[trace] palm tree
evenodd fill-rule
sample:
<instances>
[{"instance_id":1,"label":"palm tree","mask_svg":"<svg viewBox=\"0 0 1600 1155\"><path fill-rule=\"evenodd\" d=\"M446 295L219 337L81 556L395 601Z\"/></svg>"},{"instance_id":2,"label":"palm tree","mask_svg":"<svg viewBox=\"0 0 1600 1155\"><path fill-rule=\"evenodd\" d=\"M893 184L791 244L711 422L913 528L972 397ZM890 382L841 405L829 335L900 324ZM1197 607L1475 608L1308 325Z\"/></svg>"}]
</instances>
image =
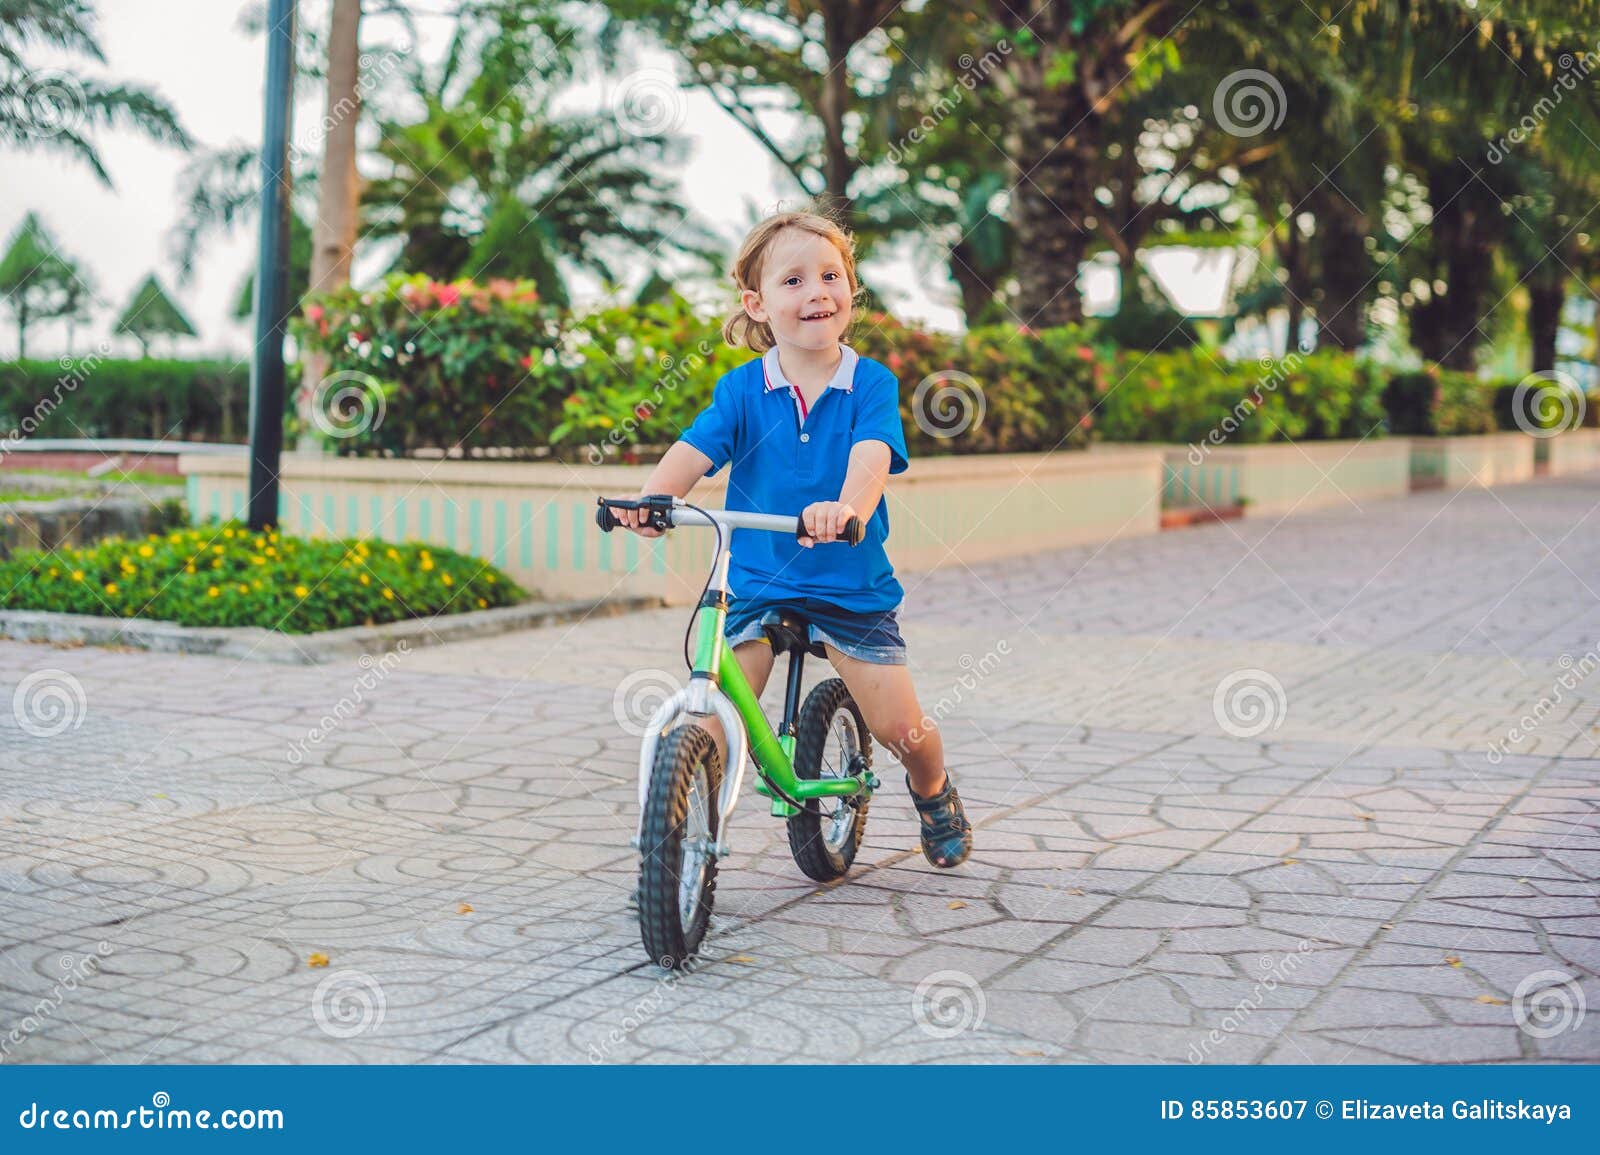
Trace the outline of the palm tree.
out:
<instances>
[{"instance_id":1,"label":"palm tree","mask_svg":"<svg viewBox=\"0 0 1600 1155\"><path fill-rule=\"evenodd\" d=\"M628 132L611 118L595 115L557 116L550 108L558 84L570 74L577 49L570 31L544 4L504 3L464 14L450 48L438 69L419 67L412 73L413 94L422 109L420 116L382 120L377 151L389 170L366 187L364 207L370 236L399 242L395 265L443 279L464 276L518 276L534 279L545 299L564 304L569 296L560 268L564 265L619 282L623 264L663 248L695 252L709 240L692 224L659 174L677 150L663 134Z\"/></svg>"},{"instance_id":2,"label":"palm tree","mask_svg":"<svg viewBox=\"0 0 1600 1155\"><path fill-rule=\"evenodd\" d=\"M45 69L29 63L29 50L38 45L98 63L106 62L94 30L94 12L87 0L0 0L0 144L24 149L43 148L67 152L87 164L101 182L110 185L112 180L88 134L102 126L131 127L158 141L187 149L189 141L170 106L147 88L103 82L65 71Z\"/></svg>"}]
</instances>

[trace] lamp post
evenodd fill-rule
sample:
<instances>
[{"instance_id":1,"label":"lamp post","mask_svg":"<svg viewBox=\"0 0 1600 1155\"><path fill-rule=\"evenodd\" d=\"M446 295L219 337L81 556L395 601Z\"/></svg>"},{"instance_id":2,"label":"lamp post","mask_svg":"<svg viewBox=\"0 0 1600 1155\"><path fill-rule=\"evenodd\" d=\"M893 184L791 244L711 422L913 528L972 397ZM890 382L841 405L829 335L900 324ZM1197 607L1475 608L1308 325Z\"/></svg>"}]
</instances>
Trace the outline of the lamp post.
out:
<instances>
[{"instance_id":1,"label":"lamp post","mask_svg":"<svg viewBox=\"0 0 1600 1155\"><path fill-rule=\"evenodd\" d=\"M252 360L249 417L250 463L248 515L250 529L260 531L278 521L279 470L283 444L285 368L283 350L289 301L289 231L292 176L289 166L289 139L292 114L297 0L270 0L267 30L267 61L263 138L261 154L260 228L255 290L255 340Z\"/></svg>"}]
</instances>

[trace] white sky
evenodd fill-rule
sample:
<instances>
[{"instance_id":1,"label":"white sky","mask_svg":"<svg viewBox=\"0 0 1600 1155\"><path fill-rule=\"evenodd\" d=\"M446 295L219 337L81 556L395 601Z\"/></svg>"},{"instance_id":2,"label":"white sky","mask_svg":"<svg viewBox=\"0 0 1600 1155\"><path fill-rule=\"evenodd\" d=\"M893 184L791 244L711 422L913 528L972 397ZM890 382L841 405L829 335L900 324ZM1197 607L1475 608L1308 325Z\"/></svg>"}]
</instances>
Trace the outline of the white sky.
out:
<instances>
[{"instance_id":1,"label":"white sky","mask_svg":"<svg viewBox=\"0 0 1600 1155\"><path fill-rule=\"evenodd\" d=\"M8 237L28 210L37 213L65 251L91 273L102 306L93 323L79 327L74 341L80 350L109 335L113 320L143 277L154 270L201 333L180 352L240 353L249 347L248 328L229 317L241 277L254 261L254 220L231 235L209 241L193 281L179 287L167 240L179 209L178 176L189 157L126 131L99 133L96 144L116 186L107 190L86 167L56 152L0 150L0 238ZM260 143L266 41L239 29L240 4L226 0L100 0L98 29L108 65L96 75L152 86L168 100L199 147ZM690 157L677 175L684 202L701 220L734 241L753 216L799 194L789 179L754 141L702 93L682 93L677 132L690 143ZM943 274L920 272L909 242L865 269L898 315L942 328L959 327L958 296ZM1195 268L1190 254L1174 252L1157 262L1156 273L1184 306L1199 310L1214 304L1222 279L1215 268ZM419 50L431 59L444 52L452 24L445 18L422 18ZM30 355L54 356L66 348L66 330L58 324L30 328ZM307 142L323 115L321 91L303 96L296 109L296 139ZM592 81L572 94L571 101L593 107L608 100L620 81L615 77ZM1115 299L1115 276L1099 272L1089 277L1090 301ZM0 325L0 355L15 354L15 331ZM671 62L665 55L640 61L652 73L670 74ZM303 18L325 20L323 4L302 3ZM113 346L131 354L132 342ZM937 269L937 259L919 263Z\"/></svg>"}]
</instances>

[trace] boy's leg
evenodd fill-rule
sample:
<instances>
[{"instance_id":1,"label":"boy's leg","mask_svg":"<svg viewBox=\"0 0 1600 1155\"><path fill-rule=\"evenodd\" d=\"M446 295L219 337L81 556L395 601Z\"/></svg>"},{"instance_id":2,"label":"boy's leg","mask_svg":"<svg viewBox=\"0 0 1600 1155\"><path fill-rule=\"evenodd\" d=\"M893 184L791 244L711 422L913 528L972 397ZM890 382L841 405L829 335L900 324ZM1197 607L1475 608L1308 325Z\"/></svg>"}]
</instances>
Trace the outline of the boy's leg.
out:
<instances>
[{"instance_id":1,"label":"boy's leg","mask_svg":"<svg viewBox=\"0 0 1600 1155\"><path fill-rule=\"evenodd\" d=\"M734 647L734 654L745 677L755 695L759 697L764 690L775 662L775 658L770 643L763 639L745 642ZM723 767L727 770L727 754L726 741L720 721L714 715L695 721L710 734L717 745Z\"/></svg>"},{"instance_id":2,"label":"boy's leg","mask_svg":"<svg viewBox=\"0 0 1600 1155\"><path fill-rule=\"evenodd\" d=\"M935 796L945 787L946 777L942 739L935 723L921 711L910 672L906 665L877 664L850 657L829 644L825 646L828 658L848 688L874 738L898 757L908 773L914 790L923 797Z\"/></svg>"}]
</instances>

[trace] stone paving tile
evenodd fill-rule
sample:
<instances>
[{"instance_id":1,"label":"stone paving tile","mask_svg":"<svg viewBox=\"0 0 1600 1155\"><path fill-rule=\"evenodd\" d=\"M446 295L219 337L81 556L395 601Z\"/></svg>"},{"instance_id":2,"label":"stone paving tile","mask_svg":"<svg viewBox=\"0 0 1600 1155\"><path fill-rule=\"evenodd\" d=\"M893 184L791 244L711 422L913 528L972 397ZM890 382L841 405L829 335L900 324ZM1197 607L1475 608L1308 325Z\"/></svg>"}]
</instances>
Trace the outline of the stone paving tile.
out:
<instances>
[{"instance_id":1,"label":"stone paving tile","mask_svg":"<svg viewBox=\"0 0 1600 1155\"><path fill-rule=\"evenodd\" d=\"M1575 531L1600 502L1600 477L1473 492L1433 493L1285 520L1251 520L905 578L912 668L925 702L955 701L940 727L978 831L974 860L955 872L933 871L915 848L915 817L890 758L852 878L822 887L798 875L782 829L747 798L737 816L704 960L692 973L669 977L644 959L626 897L633 884L637 742L618 721L626 677L679 678L683 611L660 610L415 651L369 686L360 665L257 668L217 659L0 643L0 687L17 692L0 734L0 1062L1351 1062L1600 1061L1600 680L1584 680L1599 659L1600 603L1581 576L1600 571L1600 538ZM1218 688L1242 671L1254 695L1230 703Z\"/></svg>"}]
</instances>

